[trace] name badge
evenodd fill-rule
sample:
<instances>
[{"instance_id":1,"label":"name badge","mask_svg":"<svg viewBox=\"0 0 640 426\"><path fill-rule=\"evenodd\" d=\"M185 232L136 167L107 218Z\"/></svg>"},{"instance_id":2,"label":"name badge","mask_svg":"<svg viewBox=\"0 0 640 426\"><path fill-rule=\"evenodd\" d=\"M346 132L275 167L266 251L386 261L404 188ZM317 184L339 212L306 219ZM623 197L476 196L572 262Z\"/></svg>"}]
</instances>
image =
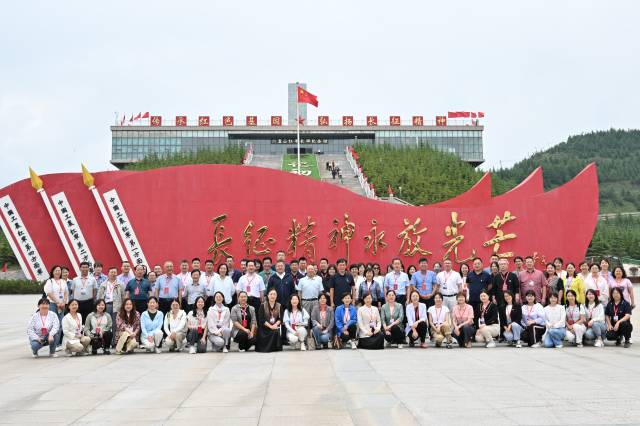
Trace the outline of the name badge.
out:
<instances>
[{"instance_id":1,"label":"name badge","mask_svg":"<svg viewBox=\"0 0 640 426\"><path fill-rule=\"evenodd\" d=\"M273 323L271 324L275 323L275 319L272 315L270 318L270 323Z\"/></svg>"},{"instance_id":2,"label":"name badge","mask_svg":"<svg viewBox=\"0 0 640 426\"><path fill-rule=\"evenodd\" d=\"M248 285L246 287L246 292L249 293L251 292L251 287L252 286Z\"/></svg>"},{"instance_id":3,"label":"name badge","mask_svg":"<svg viewBox=\"0 0 640 426\"><path fill-rule=\"evenodd\" d=\"M101 334L101 328L99 327L97 327L95 331L97 335L98 334Z\"/></svg>"},{"instance_id":4,"label":"name badge","mask_svg":"<svg viewBox=\"0 0 640 426\"><path fill-rule=\"evenodd\" d=\"M618 321L618 317L619 318L616 314L614 317L613 315L613 320L616 321Z\"/></svg>"},{"instance_id":5,"label":"name badge","mask_svg":"<svg viewBox=\"0 0 640 426\"><path fill-rule=\"evenodd\" d=\"M134 291L135 296L136 295L139 295L140 293L140 288L138 287L136 287Z\"/></svg>"},{"instance_id":6,"label":"name badge","mask_svg":"<svg viewBox=\"0 0 640 426\"><path fill-rule=\"evenodd\" d=\"M528 286L534 286L534 281L530 280L528 284L530 285Z\"/></svg>"},{"instance_id":7,"label":"name badge","mask_svg":"<svg viewBox=\"0 0 640 426\"><path fill-rule=\"evenodd\" d=\"M422 290L425 291L427 290L427 287L425 282L423 282L422 285Z\"/></svg>"},{"instance_id":8,"label":"name badge","mask_svg":"<svg viewBox=\"0 0 640 426\"><path fill-rule=\"evenodd\" d=\"M447 283L446 282L444 283L442 288L444 289L442 290L447 290Z\"/></svg>"},{"instance_id":9,"label":"name badge","mask_svg":"<svg viewBox=\"0 0 640 426\"><path fill-rule=\"evenodd\" d=\"M398 285L396 282L393 287L394 290L398 290Z\"/></svg>"},{"instance_id":10,"label":"name badge","mask_svg":"<svg viewBox=\"0 0 640 426\"><path fill-rule=\"evenodd\" d=\"M485 321L483 317L480 317L479 320L479 325L484 325L485 323Z\"/></svg>"},{"instance_id":11,"label":"name badge","mask_svg":"<svg viewBox=\"0 0 640 426\"><path fill-rule=\"evenodd\" d=\"M198 326L197 330L198 334L202 334L203 332L203 327L199 326Z\"/></svg>"},{"instance_id":12,"label":"name badge","mask_svg":"<svg viewBox=\"0 0 640 426\"><path fill-rule=\"evenodd\" d=\"M44 328L41 328L41 333L43 337L47 335L48 333L48 329L46 327L42 327Z\"/></svg>"},{"instance_id":13,"label":"name badge","mask_svg":"<svg viewBox=\"0 0 640 426\"><path fill-rule=\"evenodd\" d=\"M163 294L166 295L170 294L169 293L169 288L167 287L166 286L163 290Z\"/></svg>"},{"instance_id":14,"label":"name badge","mask_svg":"<svg viewBox=\"0 0 640 426\"><path fill-rule=\"evenodd\" d=\"M80 293L82 294L80 295L86 295L86 289L82 288L84 289L81 289Z\"/></svg>"}]
</instances>

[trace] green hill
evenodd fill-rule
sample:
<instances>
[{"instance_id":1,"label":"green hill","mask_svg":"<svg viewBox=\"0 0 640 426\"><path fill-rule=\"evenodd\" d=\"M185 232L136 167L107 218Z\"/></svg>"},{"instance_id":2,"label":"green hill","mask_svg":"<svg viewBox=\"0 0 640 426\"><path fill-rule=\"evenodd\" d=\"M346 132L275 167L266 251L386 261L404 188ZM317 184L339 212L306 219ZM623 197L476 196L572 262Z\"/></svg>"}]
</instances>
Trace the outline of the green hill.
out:
<instances>
[{"instance_id":1,"label":"green hill","mask_svg":"<svg viewBox=\"0 0 640 426\"><path fill-rule=\"evenodd\" d=\"M205 149L189 153L175 153L162 157L152 154L137 162L129 164L125 167L125 170L146 170L172 166L195 164L241 164L246 150L242 147L228 146L218 150L212 149Z\"/></svg>"},{"instance_id":2,"label":"green hill","mask_svg":"<svg viewBox=\"0 0 640 426\"><path fill-rule=\"evenodd\" d=\"M495 170L496 176L513 185L519 183L537 167L542 165L546 190L551 189L561 185L571 179L588 164L595 161L598 167L598 174L600 186L600 213L613 213L633 211L640 211L640 130L613 130L588 133L569 137L567 140L544 151L536 153L530 157L517 163L513 167Z\"/></svg>"},{"instance_id":3,"label":"green hill","mask_svg":"<svg viewBox=\"0 0 640 426\"><path fill-rule=\"evenodd\" d=\"M438 151L428 147L409 147L397 148L387 145L370 146L357 143L354 148L359 157L358 161L369 180L374 186L379 196L385 196L390 185L395 195L415 205L424 205L450 199L470 189L482 176L483 172L477 170L467 163L461 160L456 155ZM511 188L510 183L496 177L493 181L493 191L500 194Z\"/></svg>"}]
</instances>

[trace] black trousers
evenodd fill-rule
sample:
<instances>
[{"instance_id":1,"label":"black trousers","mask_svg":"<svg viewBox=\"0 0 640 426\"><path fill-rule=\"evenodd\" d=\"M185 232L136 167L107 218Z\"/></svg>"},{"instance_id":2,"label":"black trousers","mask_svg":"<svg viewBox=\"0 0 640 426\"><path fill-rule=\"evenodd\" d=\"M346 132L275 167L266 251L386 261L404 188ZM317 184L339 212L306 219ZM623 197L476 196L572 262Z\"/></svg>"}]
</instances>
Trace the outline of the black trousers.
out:
<instances>
[{"instance_id":1,"label":"black trousers","mask_svg":"<svg viewBox=\"0 0 640 426\"><path fill-rule=\"evenodd\" d=\"M456 339L460 347L464 346L466 343L470 342L475 334L475 329L472 325L468 324L460 328L460 334L455 335L455 328L452 332L452 334Z\"/></svg>"},{"instance_id":2,"label":"black trousers","mask_svg":"<svg viewBox=\"0 0 640 426\"><path fill-rule=\"evenodd\" d=\"M248 350L254 345L256 340L255 336L251 338L249 338L248 334L242 330L239 330L233 340L238 344L240 350Z\"/></svg>"},{"instance_id":3,"label":"black trousers","mask_svg":"<svg viewBox=\"0 0 640 426\"><path fill-rule=\"evenodd\" d=\"M260 305L260 299L259 297L249 296L248 299L248 304L254 307L257 316Z\"/></svg>"},{"instance_id":4,"label":"black trousers","mask_svg":"<svg viewBox=\"0 0 640 426\"><path fill-rule=\"evenodd\" d=\"M147 308L148 301L146 300L133 300L133 302L135 306L136 311L140 314L142 314Z\"/></svg>"},{"instance_id":5,"label":"black trousers","mask_svg":"<svg viewBox=\"0 0 640 426\"><path fill-rule=\"evenodd\" d=\"M631 338L631 334L633 329L632 325L630 321L624 321L619 324L618 331L612 330L606 332L606 339L609 340L616 341L623 338L627 341Z\"/></svg>"},{"instance_id":6,"label":"black trousers","mask_svg":"<svg viewBox=\"0 0 640 426\"><path fill-rule=\"evenodd\" d=\"M529 347L537 343L541 342L542 337L545 331L545 327L537 324L528 325L521 333L521 340L526 342Z\"/></svg>"},{"instance_id":7,"label":"black trousers","mask_svg":"<svg viewBox=\"0 0 640 426\"><path fill-rule=\"evenodd\" d=\"M377 350L384 349L384 338L382 332L378 332L369 337L360 337L358 340L358 348L361 349Z\"/></svg>"},{"instance_id":8,"label":"black trousers","mask_svg":"<svg viewBox=\"0 0 640 426\"><path fill-rule=\"evenodd\" d=\"M99 335L95 335L91 336L91 342L92 352L95 354L96 351L101 348L105 349L109 349L110 347L113 335L111 331L104 331L101 336Z\"/></svg>"},{"instance_id":9,"label":"black trousers","mask_svg":"<svg viewBox=\"0 0 640 426\"><path fill-rule=\"evenodd\" d=\"M94 303L93 299L87 299L89 300L78 301L78 311L82 316L82 320L86 319L88 315L92 312L94 307Z\"/></svg>"},{"instance_id":10,"label":"black trousers","mask_svg":"<svg viewBox=\"0 0 640 426\"><path fill-rule=\"evenodd\" d=\"M159 305L158 310L162 312L164 316L165 315L171 310L171 304L173 300L172 298L159 298Z\"/></svg>"},{"instance_id":11,"label":"black trousers","mask_svg":"<svg viewBox=\"0 0 640 426\"><path fill-rule=\"evenodd\" d=\"M340 337L343 343L345 343L349 341L350 340L355 340L357 336L357 328L356 324L352 324L347 327L348 332L348 335L347 335L343 333Z\"/></svg>"},{"instance_id":12,"label":"black trousers","mask_svg":"<svg viewBox=\"0 0 640 426\"><path fill-rule=\"evenodd\" d=\"M383 334L386 341L392 344L406 344L406 339L403 330L400 325L393 325L390 330L391 335Z\"/></svg>"},{"instance_id":13,"label":"black trousers","mask_svg":"<svg viewBox=\"0 0 640 426\"><path fill-rule=\"evenodd\" d=\"M417 330L418 337L414 339L413 334L411 328L408 333L409 334L407 334L410 340L410 343L415 343L418 339L423 343L425 342L428 328L426 322L425 323L424 321L419 323L416 327L416 332Z\"/></svg>"}]
</instances>

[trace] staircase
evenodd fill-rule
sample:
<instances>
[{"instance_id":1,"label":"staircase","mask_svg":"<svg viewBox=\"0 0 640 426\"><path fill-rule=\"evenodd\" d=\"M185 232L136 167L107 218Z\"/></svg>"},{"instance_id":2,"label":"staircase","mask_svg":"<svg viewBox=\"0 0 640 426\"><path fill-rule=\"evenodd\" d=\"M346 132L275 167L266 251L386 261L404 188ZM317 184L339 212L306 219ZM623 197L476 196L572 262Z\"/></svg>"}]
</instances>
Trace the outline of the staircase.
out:
<instances>
[{"instance_id":1,"label":"staircase","mask_svg":"<svg viewBox=\"0 0 640 426\"><path fill-rule=\"evenodd\" d=\"M363 190L358 180L354 175L353 171L347 161L345 154L319 154L321 155L316 155L321 179L324 182L331 183L340 186L360 195L365 195ZM340 169L342 176L342 181L339 177L333 178L331 172L326 169L326 163L334 162L336 166Z\"/></svg>"},{"instance_id":2,"label":"staircase","mask_svg":"<svg viewBox=\"0 0 640 426\"><path fill-rule=\"evenodd\" d=\"M254 154L250 166L261 167L279 170L283 169L282 168L282 161L283 156L278 154L274 155L268 154Z\"/></svg>"}]
</instances>

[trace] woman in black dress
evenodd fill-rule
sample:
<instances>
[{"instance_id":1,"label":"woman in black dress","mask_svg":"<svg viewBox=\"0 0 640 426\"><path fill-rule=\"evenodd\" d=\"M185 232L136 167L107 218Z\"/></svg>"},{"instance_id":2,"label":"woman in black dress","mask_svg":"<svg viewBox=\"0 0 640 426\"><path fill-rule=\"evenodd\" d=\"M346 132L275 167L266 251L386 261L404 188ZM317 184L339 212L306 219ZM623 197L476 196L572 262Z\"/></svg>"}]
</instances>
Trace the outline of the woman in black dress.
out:
<instances>
[{"instance_id":1,"label":"woman in black dress","mask_svg":"<svg viewBox=\"0 0 640 426\"><path fill-rule=\"evenodd\" d=\"M267 295L267 300L261 304L257 314L258 318L258 326L257 339L255 347L256 352L273 352L282 350L281 327L282 320L281 315L281 305L276 301L277 295L275 288L271 288Z\"/></svg>"}]
</instances>

